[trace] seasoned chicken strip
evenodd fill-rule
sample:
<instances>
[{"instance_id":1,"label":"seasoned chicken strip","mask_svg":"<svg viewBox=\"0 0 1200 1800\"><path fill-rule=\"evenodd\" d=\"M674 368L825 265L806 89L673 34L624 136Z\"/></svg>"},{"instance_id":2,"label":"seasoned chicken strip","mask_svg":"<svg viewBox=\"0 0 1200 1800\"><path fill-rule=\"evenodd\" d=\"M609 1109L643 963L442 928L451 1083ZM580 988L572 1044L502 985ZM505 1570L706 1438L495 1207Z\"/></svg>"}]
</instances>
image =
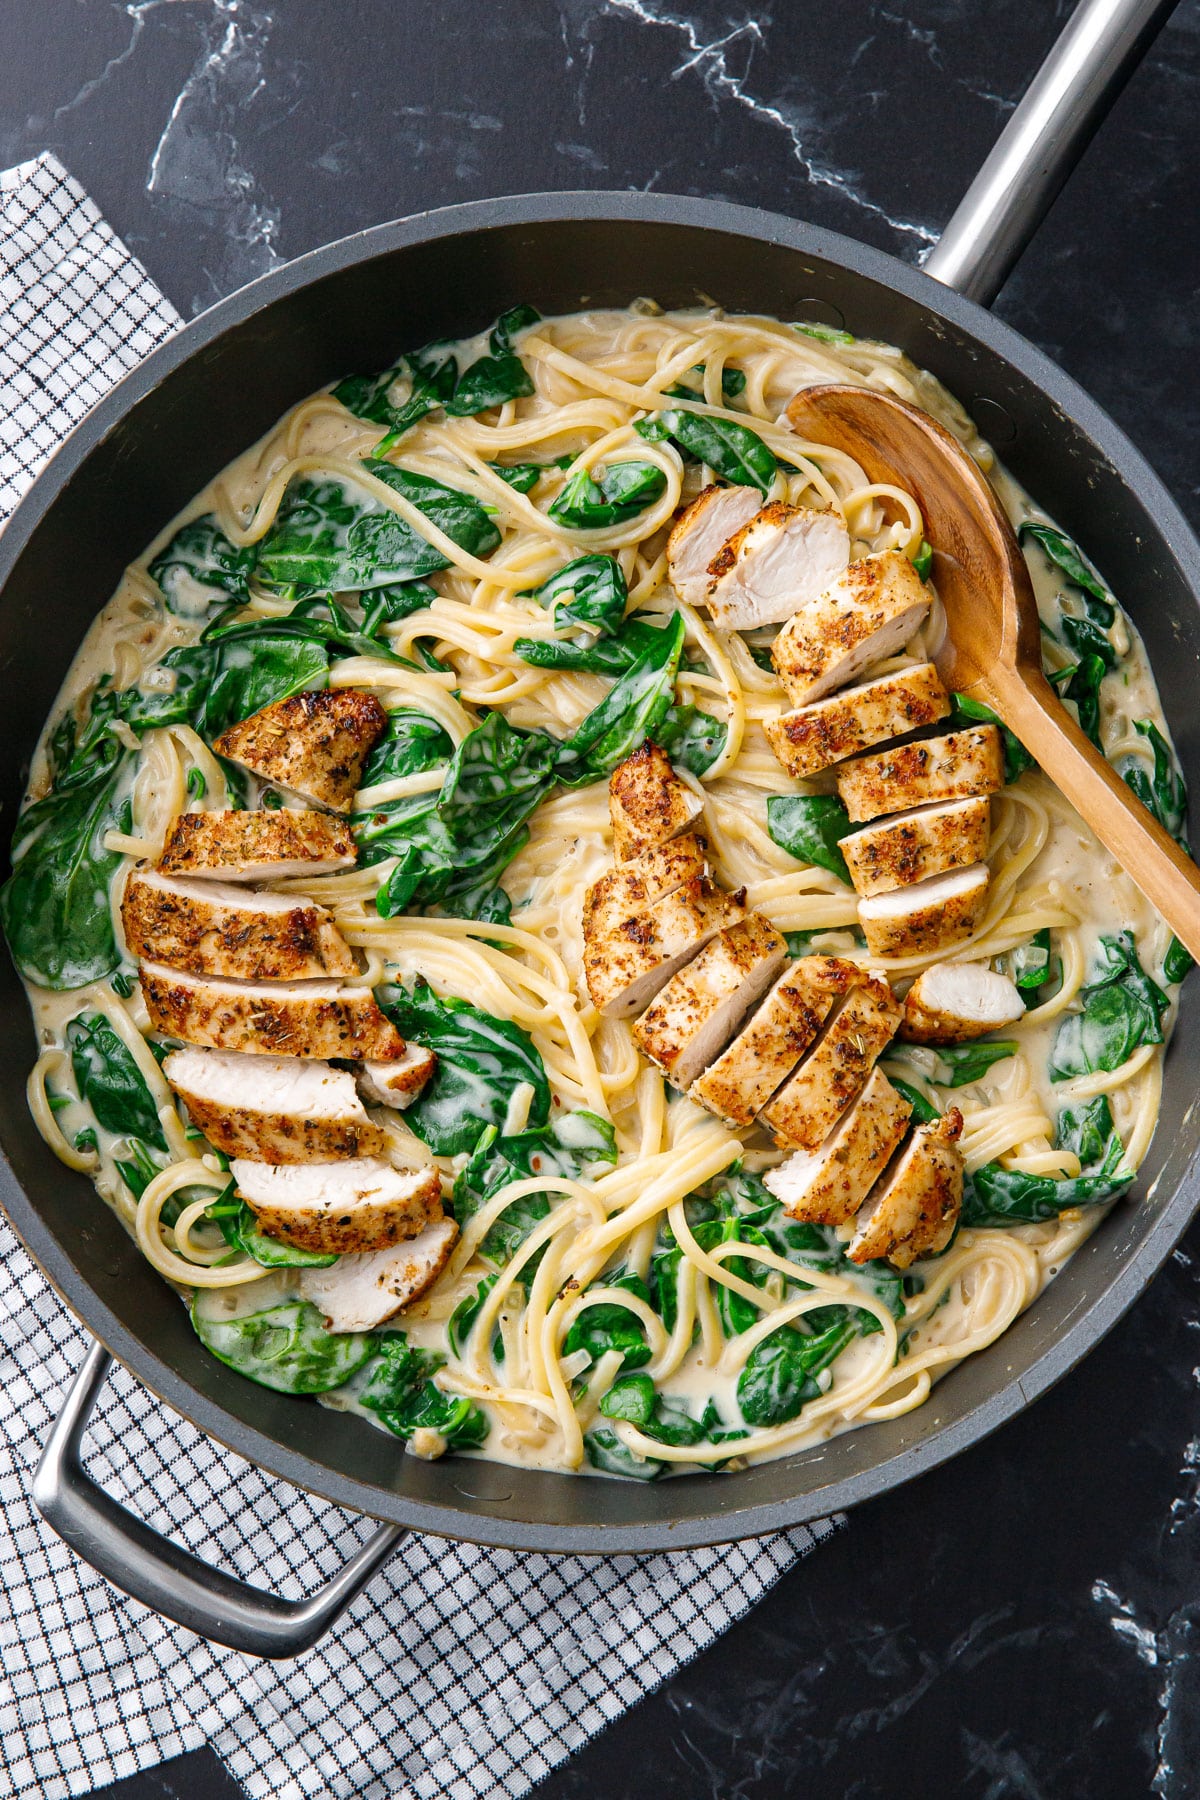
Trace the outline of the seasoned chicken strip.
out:
<instances>
[{"instance_id":1,"label":"seasoned chicken strip","mask_svg":"<svg viewBox=\"0 0 1200 1800\"><path fill-rule=\"evenodd\" d=\"M903 1270L921 1256L938 1253L950 1242L960 1213L963 1195L963 1160L957 1144L962 1128L962 1114L952 1107L940 1119L918 1126L909 1141L860 1210L855 1221L855 1235L845 1254L858 1264L884 1257Z\"/></svg>"},{"instance_id":2,"label":"seasoned chicken strip","mask_svg":"<svg viewBox=\"0 0 1200 1800\"><path fill-rule=\"evenodd\" d=\"M368 1102L405 1110L418 1096L436 1069L437 1057L433 1051L410 1041L406 1045L404 1053L398 1060L385 1062L364 1062L358 1074L359 1090Z\"/></svg>"},{"instance_id":3,"label":"seasoned chicken strip","mask_svg":"<svg viewBox=\"0 0 1200 1800\"><path fill-rule=\"evenodd\" d=\"M234 882L274 880L295 876L331 874L356 865L357 850L347 823L314 811L221 811L179 814L171 826L158 867L161 873Z\"/></svg>"},{"instance_id":4,"label":"seasoned chicken strip","mask_svg":"<svg viewBox=\"0 0 1200 1800\"><path fill-rule=\"evenodd\" d=\"M794 707L803 707L853 680L870 665L899 651L923 622L931 605L931 595L902 553L891 551L853 563L819 598L806 603L780 632L772 647L772 663Z\"/></svg>"},{"instance_id":5,"label":"seasoned chicken strip","mask_svg":"<svg viewBox=\"0 0 1200 1800\"><path fill-rule=\"evenodd\" d=\"M932 663L923 663L842 691L826 699L764 720L764 731L785 772L799 779L806 778L879 742L940 721L951 712L948 697Z\"/></svg>"},{"instance_id":6,"label":"seasoned chicken strip","mask_svg":"<svg viewBox=\"0 0 1200 1800\"><path fill-rule=\"evenodd\" d=\"M895 1034L902 1010L883 977L866 976L853 988L810 1053L759 1116L781 1147L816 1150L862 1091L880 1054Z\"/></svg>"},{"instance_id":7,"label":"seasoned chicken strip","mask_svg":"<svg viewBox=\"0 0 1200 1800\"><path fill-rule=\"evenodd\" d=\"M250 1158L268 1164L311 1162L327 1163L344 1158L382 1156L388 1142L382 1130L370 1120L357 1093L353 1075L320 1062L187 1048L173 1052L163 1061L163 1074L186 1105L190 1118L215 1148L230 1157Z\"/></svg>"},{"instance_id":8,"label":"seasoned chicken strip","mask_svg":"<svg viewBox=\"0 0 1200 1800\"><path fill-rule=\"evenodd\" d=\"M694 606L703 604L711 579L709 567L728 540L754 517L762 503L761 493L755 486L706 487L676 520L667 542L668 575L681 600Z\"/></svg>"},{"instance_id":9,"label":"seasoned chicken strip","mask_svg":"<svg viewBox=\"0 0 1200 1800\"><path fill-rule=\"evenodd\" d=\"M1026 1007L1019 989L1011 979L990 969L986 963L937 963L922 971L906 995L899 1035L910 1042L930 1044L953 1044L969 1041L1019 1021Z\"/></svg>"},{"instance_id":10,"label":"seasoned chicken strip","mask_svg":"<svg viewBox=\"0 0 1200 1800\"><path fill-rule=\"evenodd\" d=\"M856 964L832 957L814 956L797 960L785 970L763 1002L723 1054L693 1083L688 1095L734 1127L748 1127L808 1050L835 1004L863 978Z\"/></svg>"},{"instance_id":11,"label":"seasoned chicken strip","mask_svg":"<svg viewBox=\"0 0 1200 1800\"><path fill-rule=\"evenodd\" d=\"M684 1091L722 1050L747 1014L774 979L787 958L786 940L763 916L752 912L740 923L717 934L702 951L673 976L632 1030L639 1048L660 1067L672 1085Z\"/></svg>"},{"instance_id":12,"label":"seasoned chicken strip","mask_svg":"<svg viewBox=\"0 0 1200 1800\"><path fill-rule=\"evenodd\" d=\"M627 862L691 829L703 810L702 800L676 775L663 749L648 739L612 772L609 782L609 805L614 838L614 856L618 863Z\"/></svg>"},{"instance_id":13,"label":"seasoned chicken strip","mask_svg":"<svg viewBox=\"0 0 1200 1800\"><path fill-rule=\"evenodd\" d=\"M387 726L387 712L375 696L357 688L306 690L270 705L225 731L214 742L217 753L238 763L262 779L339 812L349 812L370 750Z\"/></svg>"},{"instance_id":14,"label":"seasoned chicken strip","mask_svg":"<svg viewBox=\"0 0 1200 1800\"><path fill-rule=\"evenodd\" d=\"M865 897L924 880L952 868L967 867L985 860L990 840L990 799L985 795L907 811L869 825L841 839L839 845L857 893Z\"/></svg>"},{"instance_id":15,"label":"seasoned chicken strip","mask_svg":"<svg viewBox=\"0 0 1200 1800\"><path fill-rule=\"evenodd\" d=\"M262 892L216 881L168 877L157 871L134 869L127 883L120 913L128 948L135 956L194 973L264 980L352 976L358 973L357 961L326 909L302 897Z\"/></svg>"},{"instance_id":16,"label":"seasoned chicken strip","mask_svg":"<svg viewBox=\"0 0 1200 1800\"><path fill-rule=\"evenodd\" d=\"M644 910L691 879L706 876L709 872L707 839L697 833L687 833L665 844L653 847L632 861L606 873L586 890L583 907L583 930L586 937L599 937L616 928L626 919Z\"/></svg>"},{"instance_id":17,"label":"seasoned chicken strip","mask_svg":"<svg viewBox=\"0 0 1200 1800\"><path fill-rule=\"evenodd\" d=\"M219 1049L275 1056L396 1060L404 1055L405 1041L382 1012L370 990L346 988L332 982L256 983L200 978L154 964L143 964L140 974L141 987L153 1029L182 1041Z\"/></svg>"},{"instance_id":18,"label":"seasoned chicken strip","mask_svg":"<svg viewBox=\"0 0 1200 1800\"><path fill-rule=\"evenodd\" d=\"M797 1150L786 1162L762 1176L765 1187L774 1194L790 1217L807 1222L842 1225L854 1215L877 1179L881 1175L908 1128L912 1107L897 1091L879 1068L875 1068L858 1099L816 1151Z\"/></svg>"},{"instance_id":19,"label":"seasoned chicken strip","mask_svg":"<svg viewBox=\"0 0 1200 1800\"><path fill-rule=\"evenodd\" d=\"M445 1268L459 1231L455 1221L443 1217L397 1247L366 1254L343 1256L331 1267L303 1269L299 1281L300 1296L318 1306L325 1316L328 1329L337 1333L372 1331L425 1294Z\"/></svg>"},{"instance_id":20,"label":"seasoned chicken strip","mask_svg":"<svg viewBox=\"0 0 1200 1800\"><path fill-rule=\"evenodd\" d=\"M931 954L969 937L983 919L990 885L990 871L985 863L962 869L956 869L914 884L859 900L858 916L871 953L885 958Z\"/></svg>"},{"instance_id":21,"label":"seasoned chicken strip","mask_svg":"<svg viewBox=\"0 0 1200 1800\"><path fill-rule=\"evenodd\" d=\"M645 911L627 920L613 932L585 944L584 967L589 993L598 1010L607 1017L628 1018L640 1013L681 966L697 954L719 931L737 924L745 915L745 888L728 895L706 880L692 879Z\"/></svg>"},{"instance_id":22,"label":"seasoned chicken strip","mask_svg":"<svg viewBox=\"0 0 1200 1800\"><path fill-rule=\"evenodd\" d=\"M865 822L883 814L1000 791L1005 782L1002 741L997 726L987 724L903 745L845 763L837 772L837 789L852 822Z\"/></svg>"},{"instance_id":23,"label":"seasoned chicken strip","mask_svg":"<svg viewBox=\"0 0 1200 1800\"><path fill-rule=\"evenodd\" d=\"M260 1230L293 1246L325 1254L359 1254L385 1249L416 1236L442 1215L440 1176L434 1168L396 1170L387 1160L370 1158L322 1163L310 1162L278 1166L237 1157L230 1165L237 1191L255 1213Z\"/></svg>"},{"instance_id":24,"label":"seasoned chicken strip","mask_svg":"<svg viewBox=\"0 0 1200 1800\"><path fill-rule=\"evenodd\" d=\"M832 509L819 509L771 501L725 543L709 566L710 581L704 598L714 622L723 629L747 630L791 618L797 609L824 592L848 566L850 542L844 520Z\"/></svg>"}]
</instances>

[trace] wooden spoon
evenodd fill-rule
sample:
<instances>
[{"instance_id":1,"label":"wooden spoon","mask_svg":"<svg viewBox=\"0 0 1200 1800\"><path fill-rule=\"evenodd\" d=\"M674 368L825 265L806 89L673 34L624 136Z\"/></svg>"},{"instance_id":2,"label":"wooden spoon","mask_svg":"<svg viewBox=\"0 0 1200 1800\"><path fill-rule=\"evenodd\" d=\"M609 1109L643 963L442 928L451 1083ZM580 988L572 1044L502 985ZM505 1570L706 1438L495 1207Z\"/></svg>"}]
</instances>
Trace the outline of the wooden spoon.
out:
<instances>
[{"instance_id":1,"label":"wooden spoon","mask_svg":"<svg viewBox=\"0 0 1200 1800\"><path fill-rule=\"evenodd\" d=\"M987 479L950 433L926 413L893 397L861 387L835 383L802 390L786 410L793 428L806 438L850 454L873 482L890 482L911 493L923 513L928 541L934 546L934 578L947 618L947 634L934 659L945 686L989 706L1017 737L1169 925L1194 958L1200 962L1200 869L1149 813L1068 712L1042 671L1039 619L1032 584L1015 533Z\"/></svg>"}]
</instances>

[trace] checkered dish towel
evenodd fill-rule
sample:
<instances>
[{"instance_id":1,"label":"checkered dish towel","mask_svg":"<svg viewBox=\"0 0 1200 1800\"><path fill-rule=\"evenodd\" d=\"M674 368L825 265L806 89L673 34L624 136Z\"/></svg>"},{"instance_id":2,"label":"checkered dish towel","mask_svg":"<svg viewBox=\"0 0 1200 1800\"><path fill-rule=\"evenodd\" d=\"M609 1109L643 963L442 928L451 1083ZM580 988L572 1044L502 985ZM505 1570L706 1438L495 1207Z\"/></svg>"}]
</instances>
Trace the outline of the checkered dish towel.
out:
<instances>
[{"instance_id":1,"label":"checkered dish towel","mask_svg":"<svg viewBox=\"0 0 1200 1800\"><path fill-rule=\"evenodd\" d=\"M317 1648L285 1665L260 1662L210 1644L118 1594L44 1527L26 1497L40 1445L89 1341L0 1220L0 1787L49 1799L87 1791L208 1741L254 1797L288 1800L325 1795L434 1800L521 1794L602 1727L693 1657L764 1594L781 1573L833 1528L829 1522L730 1547L636 1558L593 1559L516 1554L412 1536ZM55 446L119 377L178 327L180 319L73 179L47 154L0 177L0 518L6 516ZM93 1418L90 1463L101 1483L153 1526L261 1586L292 1595L312 1590L367 1538L370 1524L271 1478L209 1441L117 1369Z\"/></svg>"}]
</instances>

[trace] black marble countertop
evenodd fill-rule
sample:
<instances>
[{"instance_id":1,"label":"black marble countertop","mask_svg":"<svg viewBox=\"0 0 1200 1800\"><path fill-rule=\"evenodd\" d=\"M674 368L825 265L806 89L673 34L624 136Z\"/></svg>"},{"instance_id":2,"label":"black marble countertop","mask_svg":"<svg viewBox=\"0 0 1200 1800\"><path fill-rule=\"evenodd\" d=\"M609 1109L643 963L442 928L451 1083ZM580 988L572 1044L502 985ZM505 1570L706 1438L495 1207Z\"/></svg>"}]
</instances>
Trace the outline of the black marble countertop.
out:
<instances>
[{"instance_id":1,"label":"black marble countertop","mask_svg":"<svg viewBox=\"0 0 1200 1800\"><path fill-rule=\"evenodd\" d=\"M769 0L755 11L729 0L301 0L6 0L0 16L0 167L54 149L185 315L300 252L363 226L451 201L538 189L635 188L719 196L800 216L915 259L934 239L1069 10L1065 0L841 0L837 6ZM728 1799L889 1800L948 1793L976 1800L1104 1800L1146 1794L1189 1800L1200 1784L1200 1226L1138 1306L1071 1379L977 1450L855 1515L850 1528L792 1571L750 1617L540 1787L545 1800ZM1200 525L1196 446L1200 423L1200 0L1184 0L1057 204L996 308L1083 383L1131 434ZM206 1751L120 1785L113 1795L209 1800L238 1791Z\"/></svg>"}]
</instances>

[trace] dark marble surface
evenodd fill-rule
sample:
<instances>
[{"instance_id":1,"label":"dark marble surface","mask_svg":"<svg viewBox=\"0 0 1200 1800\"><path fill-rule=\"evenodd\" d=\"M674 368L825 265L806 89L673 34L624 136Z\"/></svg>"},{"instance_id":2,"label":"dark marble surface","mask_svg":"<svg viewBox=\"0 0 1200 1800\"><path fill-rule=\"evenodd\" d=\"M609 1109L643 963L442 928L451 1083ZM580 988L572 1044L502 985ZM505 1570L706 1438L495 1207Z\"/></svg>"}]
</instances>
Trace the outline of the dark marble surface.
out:
<instances>
[{"instance_id":1,"label":"dark marble surface","mask_svg":"<svg viewBox=\"0 0 1200 1800\"><path fill-rule=\"evenodd\" d=\"M736 0L490 0L285 0L7 0L0 14L0 164L55 149L185 314L312 245L385 218L450 201L538 188L629 187L718 195L801 215L914 259L936 234L1070 7L1017 0L848 1L741 9ZM977 1451L855 1516L850 1529L786 1577L754 1614L541 1787L546 1800L801 1797L876 1800L954 1793L975 1800L1121 1800L1143 1793L1184 1800L1200 1791L1200 1229L1139 1306L1071 1380ZM1145 450L1198 523L1200 74L1200 0L1185 0L1047 221L997 309L1081 379ZM234 1789L206 1751L109 1790L130 1800L215 1800Z\"/></svg>"}]
</instances>

